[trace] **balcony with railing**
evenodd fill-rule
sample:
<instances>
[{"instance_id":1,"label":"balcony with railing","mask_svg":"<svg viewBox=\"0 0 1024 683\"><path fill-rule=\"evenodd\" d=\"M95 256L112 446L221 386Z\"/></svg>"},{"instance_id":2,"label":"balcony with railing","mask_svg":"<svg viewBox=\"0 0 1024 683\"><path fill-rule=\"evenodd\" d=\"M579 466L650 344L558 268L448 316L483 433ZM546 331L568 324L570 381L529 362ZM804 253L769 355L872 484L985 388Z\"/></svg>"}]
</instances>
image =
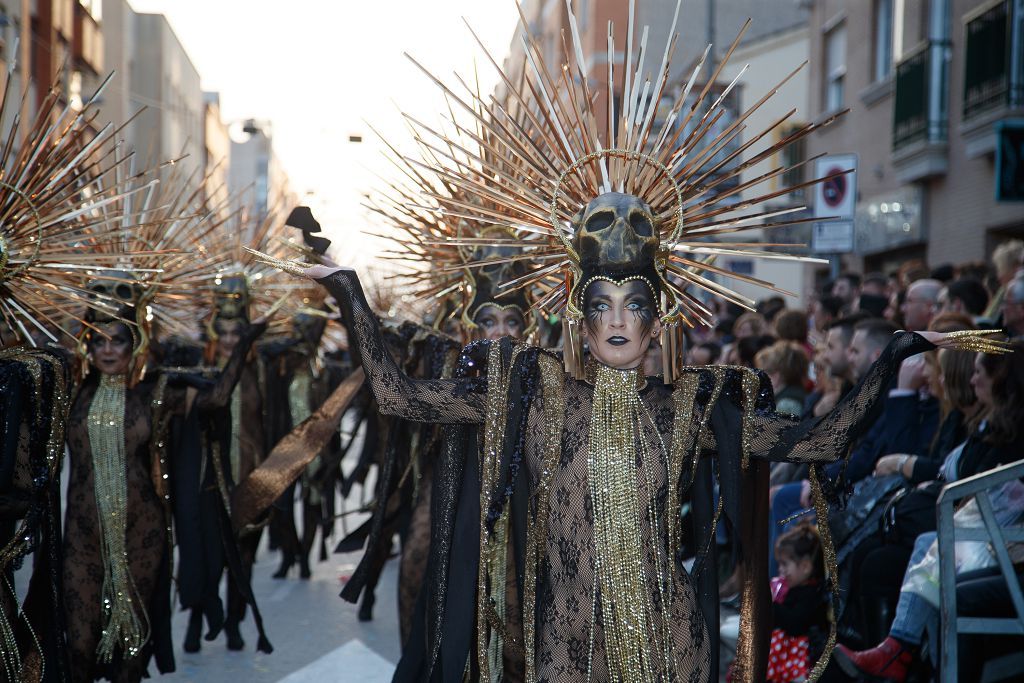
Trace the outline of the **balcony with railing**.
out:
<instances>
[{"instance_id":1,"label":"balcony with railing","mask_svg":"<svg viewBox=\"0 0 1024 683\"><path fill-rule=\"evenodd\" d=\"M945 173L948 167L947 152L948 117L946 108L948 73L945 56L949 47L939 41L926 41L910 52L896 65L892 144L894 165L897 175L902 182L912 182Z\"/></svg>"},{"instance_id":2,"label":"balcony with railing","mask_svg":"<svg viewBox=\"0 0 1024 683\"><path fill-rule=\"evenodd\" d=\"M968 156L975 157L994 152L995 144L995 124L999 121L1024 115L1024 41L1022 36L1023 12L1024 3L1019 0L996 0L983 5L964 17L964 75L961 131L965 138Z\"/></svg>"}]
</instances>

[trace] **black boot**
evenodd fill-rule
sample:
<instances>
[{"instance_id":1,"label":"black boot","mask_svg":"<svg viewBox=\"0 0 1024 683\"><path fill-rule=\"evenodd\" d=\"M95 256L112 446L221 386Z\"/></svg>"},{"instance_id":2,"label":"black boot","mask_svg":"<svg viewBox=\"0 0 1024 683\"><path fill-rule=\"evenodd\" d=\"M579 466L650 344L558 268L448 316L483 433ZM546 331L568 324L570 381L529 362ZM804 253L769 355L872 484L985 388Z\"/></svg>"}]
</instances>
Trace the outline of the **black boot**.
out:
<instances>
[{"instance_id":1,"label":"black boot","mask_svg":"<svg viewBox=\"0 0 1024 683\"><path fill-rule=\"evenodd\" d=\"M187 630L183 646L184 651L188 653L195 653L200 651L201 647L200 639L202 628L203 615L201 610L194 607L191 611Z\"/></svg>"},{"instance_id":2,"label":"black boot","mask_svg":"<svg viewBox=\"0 0 1024 683\"><path fill-rule=\"evenodd\" d=\"M374 593L370 591L366 591L360 604L358 615L358 620L362 622L368 622L373 620L373 609L375 602L375 597Z\"/></svg>"},{"instance_id":3,"label":"black boot","mask_svg":"<svg viewBox=\"0 0 1024 683\"><path fill-rule=\"evenodd\" d=\"M275 579L281 579L286 578L287 574L294 562L294 555L287 553L282 553L282 559L279 568L272 576Z\"/></svg>"},{"instance_id":4,"label":"black boot","mask_svg":"<svg viewBox=\"0 0 1024 683\"><path fill-rule=\"evenodd\" d=\"M884 597L871 596L861 598L861 605L864 627L865 642L872 643L882 642L889 634L893 616L891 603Z\"/></svg>"},{"instance_id":5,"label":"black boot","mask_svg":"<svg viewBox=\"0 0 1024 683\"><path fill-rule=\"evenodd\" d=\"M307 580L311 578L311 568L309 562L308 556L304 555L299 557L300 569L300 578Z\"/></svg>"},{"instance_id":6,"label":"black boot","mask_svg":"<svg viewBox=\"0 0 1024 683\"><path fill-rule=\"evenodd\" d=\"M240 633L239 627L239 623L232 618L225 622L224 629L227 641L227 649L233 651L239 651L244 649L245 643Z\"/></svg>"}]
</instances>

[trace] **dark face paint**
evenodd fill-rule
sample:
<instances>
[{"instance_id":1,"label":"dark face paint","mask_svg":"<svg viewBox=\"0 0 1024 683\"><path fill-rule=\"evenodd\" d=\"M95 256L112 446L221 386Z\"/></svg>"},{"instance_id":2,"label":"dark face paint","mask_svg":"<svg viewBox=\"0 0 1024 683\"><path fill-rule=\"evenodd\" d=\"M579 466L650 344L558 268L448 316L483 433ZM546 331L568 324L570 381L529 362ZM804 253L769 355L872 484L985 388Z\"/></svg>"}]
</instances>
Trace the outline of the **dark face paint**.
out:
<instances>
[{"instance_id":1,"label":"dark face paint","mask_svg":"<svg viewBox=\"0 0 1024 683\"><path fill-rule=\"evenodd\" d=\"M502 308L492 305L487 305L480 308L474 320L479 327L478 333L482 339L497 340L506 335L518 340L523 338L526 325L522 314L518 308Z\"/></svg>"},{"instance_id":2,"label":"dark face paint","mask_svg":"<svg viewBox=\"0 0 1024 683\"><path fill-rule=\"evenodd\" d=\"M620 285L598 279L588 286L584 296L585 332L591 353L597 360L610 367L618 369L629 369L637 367L643 360L651 341L661 331L650 289L643 281L632 280Z\"/></svg>"},{"instance_id":3,"label":"dark face paint","mask_svg":"<svg viewBox=\"0 0 1024 683\"><path fill-rule=\"evenodd\" d=\"M230 356L239 342L243 333L245 325L241 319L231 319L229 320L217 320L214 324L214 328L217 334L217 355L219 360L226 361Z\"/></svg>"},{"instance_id":4,"label":"dark face paint","mask_svg":"<svg viewBox=\"0 0 1024 683\"><path fill-rule=\"evenodd\" d=\"M101 332L93 332L90 337L88 347L92 360L92 365L104 374L111 375L124 374L128 372L133 348L133 337L125 324L118 322L97 325Z\"/></svg>"}]
</instances>

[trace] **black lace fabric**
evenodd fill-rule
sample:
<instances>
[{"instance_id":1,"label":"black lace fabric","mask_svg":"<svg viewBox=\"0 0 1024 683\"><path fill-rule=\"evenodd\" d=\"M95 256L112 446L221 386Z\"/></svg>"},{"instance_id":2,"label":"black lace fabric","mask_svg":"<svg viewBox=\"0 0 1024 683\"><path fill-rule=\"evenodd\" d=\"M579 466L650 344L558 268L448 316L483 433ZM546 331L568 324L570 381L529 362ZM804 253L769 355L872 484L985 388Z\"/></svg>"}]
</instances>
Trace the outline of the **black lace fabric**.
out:
<instances>
[{"instance_id":1,"label":"black lace fabric","mask_svg":"<svg viewBox=\"0 0 1024 683\"><path fill-rule=\"evenodd\" d=\"M594 582L594 522L588 477L588 452L594 389L589 383L566 377L563 390L564 418L558 462L545 462L545 395L539 386L528 409L522 453L531 492L536 491L545 468L550 472L546 548L537 571L536 680L555 683L611 679L605 656L600 592ZM644 519L640 546L656 624L651 637L651 656L660 681L708 681L711 649L707 630L690 577L681 567L665 576L663 553L674 558L668 525L677 511L669 510L669 485L669 460L677 409L672 388L652 379L639 393L645 412L637 438L645 441L646 449L637 448L638 495L656 510L657 525ZM805 462L831 462L844 455L850 442L876 414L883 391L904 357L932 347L922 337L906 334L896 337L857 388L827 416L808 425L775 413L770 384L762 374L755 388L755 405L745 439L745 450L754 457ZM371 387L383 412L413 420L443 423L483 423L486 418L486 381L481 379L411 380L400 371L384 348L376 320L367 305L354 272L341 271L319 281L339 300ZM716 448L709 419L713 398L742 404L750 398L743 388L743 370L687 369L697 382L689 432L703 450ZM658 645L655 633L668 633L671 647ZM640 454L646 450L652 462L640 462Z\"/></svg>"}]
</instances>

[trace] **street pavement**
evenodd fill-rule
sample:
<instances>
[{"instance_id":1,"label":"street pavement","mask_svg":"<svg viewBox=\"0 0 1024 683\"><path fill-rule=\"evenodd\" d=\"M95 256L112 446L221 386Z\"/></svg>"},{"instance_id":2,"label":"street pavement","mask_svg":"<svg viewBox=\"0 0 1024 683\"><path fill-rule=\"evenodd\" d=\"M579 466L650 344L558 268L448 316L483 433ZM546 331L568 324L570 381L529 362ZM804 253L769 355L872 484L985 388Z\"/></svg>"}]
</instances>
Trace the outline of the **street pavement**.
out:
<instances>
[{"instance_id":1,"label":"street pavement","mask_svg":"<svg viewBox=\"0 0 1024 683\"><path fill-rule=\"evenodd\" d=\"M399 655L396 595L397 560L389 561L378 587L374 622L362 623L357 620L357 607L342 600L339 595L344 580L354 569L360 554L331 554L326 562L313 564L313 577L308 580L299 579L294 571L287 579L277 580L271 576L277 567L277 553L267 553L265 546L253 571L253 588L263 614L267 633L275 650L269 655L255 651L256 631L250 616L243 624L242 633L247 645L242 652L228 652L223 636L212 642L203 641L201 652L193 654L183 653L181 646L187 624L187 613L178 613L173 620L177 672L160 678L160 682L195 681L244 681L248 683L299 683L339 681L357 681L361 683L384 683L390 680Z\"/></svg>"}]
</instances>

